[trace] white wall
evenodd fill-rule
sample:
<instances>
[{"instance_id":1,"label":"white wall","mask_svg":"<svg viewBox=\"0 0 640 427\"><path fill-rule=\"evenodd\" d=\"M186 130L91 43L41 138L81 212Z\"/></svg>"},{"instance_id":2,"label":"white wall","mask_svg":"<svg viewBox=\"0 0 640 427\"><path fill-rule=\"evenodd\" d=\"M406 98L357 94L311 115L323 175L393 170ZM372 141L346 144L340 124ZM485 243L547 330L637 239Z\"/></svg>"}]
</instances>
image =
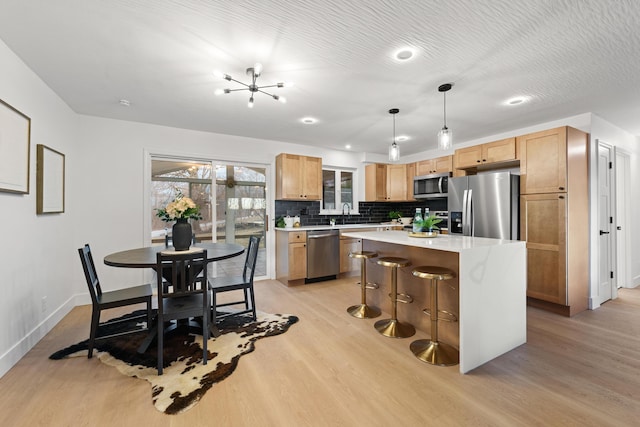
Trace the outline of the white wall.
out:
<instances>
[{"instance_id":1,"label":"white wall","mask_svg":"<svg viewBox=\"0 0 640 427\"><path fill-rule=\"evenodd\" d=\"M283 152L322 157L324 164L362 169L361 154L323 149L275 141L255 139L85 116L80 116L78 156L82 160L73 179L78 181L80 197L72 202L78 213L76 240L74 244L78 247L90 241L95 260L102 260L107 253L148 245L150 235L143 205L149 201L143 185L145 178L145 153L225 161L256 163L268 165L274 170L276 155ZM149 276L142 271L108 267L96 261L99 276L103 283L129 285L143 281ZM269 217L273 219L273 175L268 183ZM273 235L267 235L267 242L273 242ZM77 282L83 278L78 271Z\"/></svg>"},{"instance_id":2,"label":"white wall","mask_svg":"<svg viewBox=\"0 0 640 427\"><path fill-rule=\"evenodd\" d=\"M2 290L0 301L0 322L2 329L0 336L0 377L12 366L73 307L72 271L78 267L78 257L73 246L74 214L67 203L66 207L67 213L61 214L36 215L36 144L42 144L66 154L67 178L77 163L74 147L76 142L77 116L0 40L0 98L31 118L30 173L30 193L25 195L0 192L0 220L2 236L0 240L0 286ZM75 194L74 183L67 179L66 196L67 202L73 199ZM41 302L46 295L46 303Z\"/></svg>"}]
</instances>

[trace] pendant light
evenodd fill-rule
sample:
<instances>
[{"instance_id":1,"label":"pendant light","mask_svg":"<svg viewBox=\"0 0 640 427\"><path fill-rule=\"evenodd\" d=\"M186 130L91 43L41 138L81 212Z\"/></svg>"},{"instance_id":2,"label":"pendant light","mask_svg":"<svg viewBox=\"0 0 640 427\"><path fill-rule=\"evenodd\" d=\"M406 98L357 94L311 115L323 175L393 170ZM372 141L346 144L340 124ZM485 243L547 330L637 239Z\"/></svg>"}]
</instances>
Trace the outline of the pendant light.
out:
<instances>
[{"instance_id":1,"label":"pendant light","mask_svg":"<svg viewBox=\"0 0 640 427\"><path fill-rule=\"evenodd\" d=\"M397 108L389 109L389 113L393 115L393 138L392 143L389 148L389 161L395 162L399 160L400 156L400 152L399 147L396 141L395 130L395 115L400 111Z\"/></svg>"},{"instance_id":2,"label":"pendant light","mask_svg":"<svg viewBox=\"0 0 640 427\"><path fill-rule=\"evenodd\" d=\"M446 92L452 88L452 84L447 83L439 86L438 91L443 93L444 101L443 105L444 117L444 124L443 128L439 131L438 136L438 148L442 150L447 150L451 149L452 145L452 132L447 128L446 121Z\"/></svg>"}]
</instances>

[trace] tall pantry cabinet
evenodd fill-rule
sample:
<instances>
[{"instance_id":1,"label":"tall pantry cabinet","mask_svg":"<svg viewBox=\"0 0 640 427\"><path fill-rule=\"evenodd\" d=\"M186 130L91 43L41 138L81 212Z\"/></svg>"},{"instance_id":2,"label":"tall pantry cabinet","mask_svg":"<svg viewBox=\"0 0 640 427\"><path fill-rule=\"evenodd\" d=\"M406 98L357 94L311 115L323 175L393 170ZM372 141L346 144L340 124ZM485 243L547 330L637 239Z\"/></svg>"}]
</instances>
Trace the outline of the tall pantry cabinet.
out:
<instances>
[{"instance_id":1,"label":"tall pantry cabinet","mask_svg":"<svg viewBox=\"0 0 640 427\"><path fill-rule=\"evenodd\" d=\"M520 224L522 240L527 240L527 297L529 305L536 306L569 316L576 314L588 308L589 288L589 224L588 181L588 134L567 126L517 137L521 170Z\"/></svg>"}]
</instances>

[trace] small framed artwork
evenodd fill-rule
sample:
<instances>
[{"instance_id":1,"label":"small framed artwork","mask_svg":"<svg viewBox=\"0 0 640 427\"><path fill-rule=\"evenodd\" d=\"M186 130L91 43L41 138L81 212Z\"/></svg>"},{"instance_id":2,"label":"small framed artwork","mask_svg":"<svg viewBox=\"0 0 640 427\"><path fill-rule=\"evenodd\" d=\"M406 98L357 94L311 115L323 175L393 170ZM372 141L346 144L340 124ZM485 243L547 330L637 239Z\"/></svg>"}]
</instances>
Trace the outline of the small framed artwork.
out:
<instances>
[{"instance_id":1,"label":"small framed artwork","mask_svg":"<svg viewBox=\"0 0 640 427\"><path fill-rule=\"evenodd\" d=\"M37 144L37 214L58 213L64 212L65 202L65 155L42 144Z\"/></svg>"},{"instance_id":2,"label":"small framed artwork","mask_svg":"<svg viewBox=\"0 0 640 427\"><path fill-rule=\"evenodd\" d=\"M29 193L30 128L31 119L4 101L0 100L0 191L27 194Z\"/></svg>"}]
</instances>

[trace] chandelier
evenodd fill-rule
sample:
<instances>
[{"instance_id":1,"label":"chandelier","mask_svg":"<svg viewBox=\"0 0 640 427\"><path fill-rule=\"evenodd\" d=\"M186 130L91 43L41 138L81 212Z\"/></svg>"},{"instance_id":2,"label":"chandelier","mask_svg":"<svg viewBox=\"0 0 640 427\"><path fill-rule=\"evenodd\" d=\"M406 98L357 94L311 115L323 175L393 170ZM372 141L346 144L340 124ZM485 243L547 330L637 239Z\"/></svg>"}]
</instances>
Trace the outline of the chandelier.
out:
<instances>
[{"instance_id":1,"label":"chandelier","mask_svg":"<svg viewBox=\"0 0 640 427\"><path fill-rule=\"evenodd\" d=\"M241 82L233 78L229 75L218 71L214 71L214 75L217 77L222 78L228 81L233 81L246 87L235 89L217 89L215 92L216 95L227 94L232 92L248 90L250 93L250 97L248 103L248 108L253 108L254 100L254 94L259 92L271 97L283 103L286 103L286 98L275 94L269 93L263 90L267 88L275 88L290 87L292 83L278 83L271 85L259 86L257 83L257 79L261 76L263 68L262 64L257 63L252 67L246 69L246 74L250 77L251 81L249 84Z\"/></svg>"}]
</instances>

